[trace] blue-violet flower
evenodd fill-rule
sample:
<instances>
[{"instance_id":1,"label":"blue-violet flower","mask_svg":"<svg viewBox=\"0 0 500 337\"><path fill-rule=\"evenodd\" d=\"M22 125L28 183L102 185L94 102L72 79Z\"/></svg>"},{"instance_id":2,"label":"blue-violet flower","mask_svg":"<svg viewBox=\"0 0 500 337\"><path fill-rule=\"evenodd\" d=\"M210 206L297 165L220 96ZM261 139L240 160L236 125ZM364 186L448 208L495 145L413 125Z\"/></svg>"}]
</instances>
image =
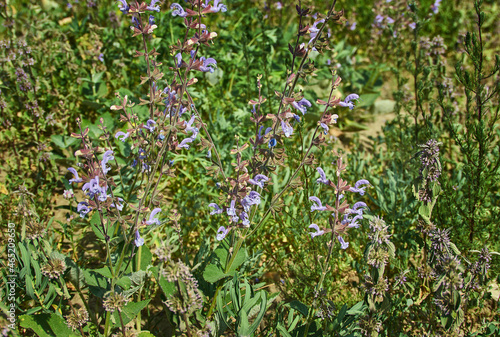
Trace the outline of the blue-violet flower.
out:
<instances>
[{"instance_id":1,"label":"blue-violet flower","mask_svg":"<svg viewBox=\"0 0 500 337\"><path fill-rule=\"evenodd\" d=\"M318 226L319 225L312 223L314 224L309 225L308 228L314 229L317 231L308 233L311 235L311 239L315 238L314 237L323 235L325 233L324 230L320 230Z\"/></svg>"},{"instance_id":2,"label":"blue-violet flower","mask_svg":"<svg viewBox=\"0 0 500 337\"><path fill-rule=\"evenodd\" d=\"M160 211L161 213L161 208L155 208L151 213L148 221L146 221L146 224L148 225L157 224L155 225L160 225L159 219L155 217Z\"/></svg>"}]
</instances>

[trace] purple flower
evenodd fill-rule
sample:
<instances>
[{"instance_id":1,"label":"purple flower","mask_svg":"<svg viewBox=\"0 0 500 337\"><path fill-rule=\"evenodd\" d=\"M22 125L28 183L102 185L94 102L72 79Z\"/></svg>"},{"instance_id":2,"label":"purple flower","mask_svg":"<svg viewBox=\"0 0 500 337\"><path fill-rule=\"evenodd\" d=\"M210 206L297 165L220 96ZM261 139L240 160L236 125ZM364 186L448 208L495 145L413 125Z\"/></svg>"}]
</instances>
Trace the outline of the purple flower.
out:
<instances>
[{"instance_id":1,"label":"purple flower","mask_svg":"<svg viewBox=\"0 0 500 337\"><path fill-rule=\"evenodd\" d=\"M134 241L137 248L138 247L139 247L143 245L144 244L144 240L140 235L139 231L137 230L136 229L135 237L136 237Z\"/></svg>"},{"instance_id":2,"label":"purple flower","mask_svg":"<svg viewBox=\"0 0 500 337\"><path fill-rule=\"evenodd\" d=\"M151 132L153 132L155 128L155 126L153 126L157 123L153 120L149 119L147 122L147 124L142 127L150 131Z\"/></svg>"},{"instance_id":3,"label":"purple flower","mask_svg":"<svg viewBox=\"0 0 500 337\"><path fill-rule=\"evenodd\" d=\"M311 212L315 211L313 210L323 211L327 209L326 206L323 206L321 200L318 198L314 196L308 197L310 198L308 199L312 201L316 204L311 206Z\"/></svg>"},{"instance_id":4,"label":"purple flower","mask_svg":"<svg viewBox=\"0 0 500 337\"><path fill-rule=\"evenodd\" d=\"M341 245L341 249L345 250L346 249L349 247L349 242L345 242L343 238L341 236L337 236L338 239Z\"/></svg>"},{"instance_id":5,"label":"purple flower","mask_svg":"<svg viewBox=\"0 0 500 337\"><path fill-rule=\"evenodd\" d=\"M312 106L310 102L306 99L304 98L297 102L295 100L292 104L293 107L300 111L303 115L307 112L307 108Z\"/></svg>"},{"instance_id":6,"label":"purple flower","mask_svg":"<svg viewBox=\"0 0 500 337\"><path fill-rule=\"evenodd\" d=\"M243 226L246 227L250 227L250 222L248 218L248 214L245 212L241 212L240 214L240 218L242 221Z\"/></svg>"},{"instance_id":7,"label":"purple flower","mask_svg":"<svg viewBox=\"0 0 500 337\"><path fill-rule=\"evenodd\" d=\"M232 200L230 206L226 211L228 216L232 216L232 217L236 216L235 205L235 200Z\"/></svg>"},{"instance_id":8,"label":"purple flower","mask_svg":"<svg viewBox=\"0 0 500 337\"><path fill-rule=\"evenodd\" d=\"M159 219L155 217L160 211L161 213L161 208L155 208L151 213L148 221L146 221L146 224L148 225L157 224L155 225L160 225Z\"/></svg>"},{"instance_id":9,"label":"purple flower","mask_svg":"<svg viewBox=\"0 0 500 337\"><path fill-rule=\"evenodd\" d=\"M146 159L147 155L145 151L141 148L139 148L138 151L138 155L139 159L144 160L142 159Z\"/></svg>"},{"instance_id":10,"label":"purple flower","mask_svg":"<svg viewBox=\"0 0 500 337\"><path fill-rule=\"evenodd\" d=\"M355 22L353 23L352 24L349 28L351 31L355 30L356 28L357 23Z\"/></svg>"},{"instance_id":11,"label":"purple flower","mask_svg":"<svg viewBox=\"0 0 500 337\"><path fill-rule=\"evenodd\" d=\"M364 195L366 186L362 187L360 186L365 185L370 185L370 184L367 180L363 179L362 180L358 180L355 184L355 186L350 188L349 191L356 193L359 193L360 195Z\"/></svg>"},{"instance_id":12,"label":"purple flower","mask_svg":"<svg viewBox=\"0 0 500 337\"><path fill-rule=\"evenodd\" d=\"M135 16L133 16L131 22L132 20L132 22L135 28L136 27L138 29L142 28L141 27L141 25L138 18Z\"/></svg>"},{"instance_id":13,"label":"purple flower","mask_svg":"<svg viewBox=\"0 0 500 337\"><path fill-rule=\"evenodd\" d=\"M214 13L221 12L225 12L227 11L227 7L224 4L220 3L219 5L219 0L214 0L214 5L211 7L210 12ZM207 5L209 1L206 1L206 3Z\"/></svg>"},{"instance_id":14,"label":"purple flower","mask_svg":"<svg viewBox=\"0 0 500 337\"><path fill-rule=\"evenodd\" d=\"M361 215L363 214L363 208L368 207L364 202L360 201L359 201L353 205L352 204L352 208L349 211L350 214L354 214L353 213ZM359 210L357 209L360 208Z\"/></svg>"},{"instance_id":15,"label":"purple flower","mask_svg":"<svg viewBox=\"0 0 500 337\"><path fill-rule=\"evenodd\" d=\"M317 167L317 170L320 175L320 178L317 179L317 183L322 183L328 185L329 185L330 182L326 177L325 173L321 167Z\"/></svg>"},{"instance_id":16,"label":"purple flower","mask_svg":"<svg viewBox=\"0 0 500 337\"><path fill-rule=\"evenodd\" d=\"M124 14L128 14L128 12L130 8L126 1L124 0L117 0L120 2L119 6L119 10Z\"/></svg>"},{"instance_id":17,"label":"purple flower","mask_svg":"<svg viewBox=\"0 0 500 337\"><path fill-rule=\"evenodd\" d=\"M188 15L181 6L177 3L172 3L170 7L170 9L174 9L172 13L172 16L176 16L185 17Z\"/></svg>"},{"instance_id":18,"label":"purple flower","mask_svg":"<svg viewBox=\"0 0 500 337\"><path fill-rule=\"evenodd\" d=\"M352 208L347 211L349 215L350 214L355 214L362 215L363 209L363 208L367 208L367 207L366 203L362 202L356 202L352 207ZM359 207L359 211L358 209Z\"/></svg>"},{"instance_id":19,"label":"purple flower","mask_svg":"<svg viewBox=\"0 0 500 337\"><path fill-rule=\"evenodd\" d=\"M207 206L215 208L210 213L210 215L218 214L221 214L223 212L223 208L222 210L216 203L211 203Z\"/></svg>"},{"instance_id":20,"label":"purple flower","mask_svg":"<svg viewBox=\"0 0 500 337\"><path fill-rule=\"evenodd\" d=\"M408 26L413 30L415 30L416 26L416 23L410 23Z\"/></svg>"},{"instance_id":21,"label":"purple flower","mask_svg":"<svg viewBox=\"0 0 500 337\"><path fill-rule=\"evenodd\" d=\"M189 137L185 138L178 146L179 148L183 148L188 149L190 148L190 145L186 144L194 141L194 139L190 137Z\"/></svg>"},{"instance_id":22,"label":"purple flower","mask_svg":"<svg viewBox=\"0 0 500 337\"><path fill-rule=\"evenodd\" d=\"M329 127L324 123L320 123L320 125L324 130L324 131L325 136L328 132L329 131Z\"/></svg>"},{"instance_id":23,"label":"purple flower","mask_svg":"<svg viewBox=\"0 0 500 337\"><path fill-rule=\"evenodd\" d=\"M149 25L151 26L155 24L155 19L153 15L150 15L149 18Z\"/></svg>"},{"instance_id":24,"label":"purple flower","mask_svg":"<svg viewBox=\"0 0 500 337\"><path fill-rule=\"evenodd\" d=\"M288 122L289 121L285 121L281 120L281 126L284 133L286 137L288 137L293 134L293 129Z\"/></svg>"},{"instance_id":25,"label":"purple flower","mask_svg":"<svg viewBox=\"0 0 500 337\"><path fill-rule=\"evenodd\" d=\"M438 12L441 1L442 0L436 0L434 4L431 6L431 10L432 10L434 14L437 14Z\"/></svg>"},{"instance_id":26,"label":"purple flower","mask_svg":"<svg viewBox=\"0 0 500 337\"><path fill-rule=\"evenodd\" d=\"M296 115L298 114L293 114L293 118L298 122L300 123L301 119L300 116Z\"/></svg>"},{"instance_id":27,"label":"purple flower","mask_svg":"<svg viewBox=\"0 0 500 337\"><path fill-rule=\"evenodd\" d=\"M277 143L276 139L272 138L269 140L269 148L275 147Z\"/></svg>"},{"instance_id":28,"label":"purple flower","mask_svg":"<svg viewBox=\"0 0 500 337\"><path fill-rule=\"evenodd\" d=\"M114 159L113 152L112 150L109 150L104 153L103 158L101 162L101 166L104 174L106 174L109 172L110 168L105 165L110 161Z\"/></svg>"},{"instance_id":29,"label":"purple flower","mask_svg":"<svg viewBox=\"0 0 500 337\"><path fill-rule=\"evenodd\" d=\"M274 4L277 10L281 10L282 8L283 7L281 2L277 2Z\"/></svg>"},{"instance_id":30,"label":"purple flower","mask_svg":"<svg viewBox=\"0 0 500 337\"><path fill-rule=\"evenodd\" d=\"M229 232L230 228L226 229L224 226L220 226L217 232L217 237L216 237L218 241L222 241Z\"/></svg>"},{"instance_id":31,"label":"purple flower","mask_svg":"<svg viewBox=\"0 0 500 337\"><path fill-rule=\"evenodd\" d=\"M110 204L110 207L115 207L120 211L122 211L123 207L123 204L121 204L124 200L118 196L117 201L115 204L114 202Z\"/></svg>"},{"instance_id":32,"label":"purple flower","mask_svg":"<svg viewBox=\"0 0 500 337\"><path fill-rule=\"evenodd\" d=\"M268 177L262 174L257 174L253 179L249 179L249 183L258 186L263 189L264 187L264 182L266 182L270 179Z\"/></svg>"},{"instance_id":33,"label":"purple flower","mask_svg":"<svg viewBox=\"0 0 500 337\"><path fill-rule=\"evenodd\" d=\"M103 202L107 200L108 196L106 192L108 188L108 186L102 186L99 191L99 195L98 197L99 201Z\"/></svg>"},{"instance_id":34,"label":"purple flower","mask_svg":"<svg viewBox=\"0 0 500 337\"><path fill-rule=\"evenodd\" d=\"M193 114L188 122L185 122L186 127L185 131L188 132L192 132L193 134L194 135L198 133L199 132L198 128L194 127L192 127L193 122L194 123L196 116L194 115Z\"/></svg>"},{"instance_id":35,"label":"purple flower","mask_svg":"<svg viewBox=\"0 0 500 337\"><path fill-rule=\"evenodd\" d=\"M77 183L82 182L82 180L79 176L77 172L74 168L71 167L67 169L74 175L74 178L69 180L70 183Z\"/></svg>"},{"instance_id":36,"label":"purple flower","mask_svg":"<svg viewBox=\"0 0 500 337\"><path fill-rule=\"evenodd\" d=\"M99 176L96 176L87 183L82 186L82 191L86 192L88 189L87 195L91 198L93 198L95 194L99 193L101 192L99 180Z\"/></svg>"},{"instance_id":37,"label":"purple flower","mask_svg":"<svg viewBox=\"0 0 500 337\"><path fill-rule=\"evenodd\" d=\"M200 60L203 64L200 67L200 71L204 72L208 72L213 73L214 71L214 67L212 66L217 64L216 59L210 58L201 57Z\"/></svg>"},{"instance_id":38,"label":"purple flower","mask_svg":"<svg viewBox=\"0 0 500 337\"><path fill-rule=\"evenodd\" d=\"M177 60L176 67L179 68L181 67L182 63L182 55L181 53L177 53L175 56L175 57Z\"/></svg>"},{"instance_id":39,"label":"purple flower","mask_svg":"<svg viewBox=\"0 0 500 337\"><path fill-rule=\"evenodd\" d=\"M314 224L309 225L308 228L314 229L317 231L315 232L309 232L310 236L311 234L311 239L312 239L317 236L320 236L324 234L324 230L320 230L317 224L312 223Z\"/></svg>"},{"instance_id":40,"label":"purple flower","mask_svg":"<svg viewBox=\"0 0 500 337\"><path fill-rule=\"evenodd\" d=\"M326 20L322 19L318 21L317 21L309 28L310 34L310 39L309 43L311 43L317 35L320 29L320 28L317 27L317 24L322 23Z\"/></svg>"},{"instance_id":41,"label":"purple flower","mask_svg":"<svg viewBox=\"0 0 500 337\"><path fill-rule=\"evenodd\" d=\"M259 131L259 133L257 137L260 141L263 137L261 134L261 132L264 127L265 126L260 126ZM268 133L273 130L271 129L273 128L269 127L265 130L264 136L268 134Z\"/></svg>"},{"instance_id":42,"label":"purple flower","mask_svg":"<svg viewBox=\"0 0 500 337\"><path fill-rule=\"evenodd\" d=\"M375 21L378 25L379 24L384 20L384 17L383 16L379 14L379 15L376 16Z\"/></svg>"},{"instance_id":43,"label":"purple flower","mask_svg":"<svg viewBox=\"0 0 500 337\"><path fill-rule=\"evenodd\" d=\"M386 20L388 24L392 24L396 21L390 17L387 17Z\"/></svg>"},{"instance_id":44,"label":"purple flower","mask_svg":"<svg viewBox=\"0 0 500 337\"><path fill-rule=\"evenodd\" d=\"M88 207L88 203L83 201L79 203L77 207L77 211L80 213L80 217L82 218L86 217L84 216L89 213L92 209L91 207Z\"/></svg>"},{"instance_id":45,"label":"purple flower","mask_svg":"<svg viewBox=\"0 0 500 337\"><path fill-rule=\"evenodd\" d=\"M125 133L121 131L120 131L115 134L115 138L121 140L122 142L126 142L124 141L129 137L130 133L129 132ZM118 137L122 137L121 139Z\"/></svg>"},{"instance_id":46,"label":"purple flower","mask_svg":"<svg viewBox=\"0 0 500 337\"><path fill-rule=\"evenodd\" d=\"M102 62L104 62L104 56L102 52L98 57L98 60Z\"/></svg>"},{"instance_id":47,"label":"purple flower","mask_svg":"<svg viewBox=\"0 0 500 337\"><path fill-rule=\"evenodd\" d=\"M245 210L246 211L248 212L251 206L254 205L259 205L261 201L260 199L260 195L258 192L254 191L250 191L250 192L246 197L241 200L241 203Z\"/></svg>"},{"instance_id":48,"label":"purple flower","mask_svg":"<svg viewBox=\"0 0 500 337\"><path fill-rule=\"evenodd\" d=\"M359 99L359 95L355 94L350 94L345 98L344 102L339 102L339 105L343 107L349 107L350 111L351 110L354 108L354 104L350 101Z\"/></svg>"},{"instance_id":49,"label":"purple flower","mask_svg":"<svg viewBox=\"0 0 500 337\"><path fill-rule=\"evenodd\" d=\"M347 225L347 228L359 228L359 223L356 221L363 219L362 215L357 215L353 218L351 219L347 213L344 217L343 221L342 222L341 221L342 225Z\"/></svg>"},{"instance_id":50,"label":"purple flower","mask_svg":"<svg viewBox=\"0 0 500 337\"><path fill-rule=\"evenodd\" d=\"M160 12L160 8L159 6L155 6L155 4L160 0L152 0L150 4L147 8L148 10L153 11Z\"/></svg>"}]
</instances>

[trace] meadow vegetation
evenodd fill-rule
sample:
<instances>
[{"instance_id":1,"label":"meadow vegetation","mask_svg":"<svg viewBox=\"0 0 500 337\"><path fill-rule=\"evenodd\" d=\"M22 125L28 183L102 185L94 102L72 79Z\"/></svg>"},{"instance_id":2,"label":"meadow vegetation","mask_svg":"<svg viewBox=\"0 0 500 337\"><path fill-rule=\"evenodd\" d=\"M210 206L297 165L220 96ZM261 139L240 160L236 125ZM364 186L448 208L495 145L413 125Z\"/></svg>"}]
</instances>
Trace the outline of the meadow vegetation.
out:
<instances>
[{"instance_id":1,"label":"meadow vegetation","mask_svg":"<svg viewBox=\"0 0 500 337\"><path fill-rule=\"evenodd\" d=\"M500 107L499 4L495 1L386 0L269 2L260 0L111 1L79 0L0 0L0 197L1 241L0 335L5 336L429 336L500 336L500 229Z\"/></svg>"}]
</instances>

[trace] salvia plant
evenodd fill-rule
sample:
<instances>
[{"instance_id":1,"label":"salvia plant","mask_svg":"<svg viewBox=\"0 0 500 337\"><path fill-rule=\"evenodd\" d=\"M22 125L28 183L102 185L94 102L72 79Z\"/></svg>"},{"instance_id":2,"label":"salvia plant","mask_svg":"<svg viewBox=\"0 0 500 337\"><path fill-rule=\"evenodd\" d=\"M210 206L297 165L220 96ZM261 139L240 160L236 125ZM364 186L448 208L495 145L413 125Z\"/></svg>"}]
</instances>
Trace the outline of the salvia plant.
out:
<instances>
[{"instance_id":1,"label":"salvia plant","mask_svg":"<svg viewBox=\"0 0 500 337\"><path fill-rule=\"evenodd\" d=\"M3 232L0 334L6 336L495 336L500 332L496 224L498 192L498 58L492 58L494 24L483 11L483 1L458 8L438 1L283 2L187 0L183 2L120 0L112 2L75 1L26 5L23 1L0 1L1 34L0 101L2 150L1 219L7 223ZM392 92L391 110L395 115L378 136L351 135L352 131L367 130L381 107L375 99ZM452 22L451 14L466 27L474 19L475 32L462 35L440 28L436 21ZM461 58L450 53L463 50Z\"/></svg>"}]
</instances>

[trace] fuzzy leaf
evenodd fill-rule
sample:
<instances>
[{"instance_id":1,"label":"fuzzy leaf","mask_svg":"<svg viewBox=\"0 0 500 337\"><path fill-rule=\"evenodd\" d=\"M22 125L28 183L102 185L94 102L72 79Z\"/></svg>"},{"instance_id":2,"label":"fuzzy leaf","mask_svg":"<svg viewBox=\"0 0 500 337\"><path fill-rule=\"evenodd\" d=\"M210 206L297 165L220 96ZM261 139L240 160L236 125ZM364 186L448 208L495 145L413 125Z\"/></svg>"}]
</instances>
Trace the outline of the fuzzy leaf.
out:
<instances>
[{"instance_id":1,"label":"fuzzy leaf","mask_svg":"<svg viewBox=\"0 0 500 337\"><path fill-rule=\"evenodd\" d=\"M226 277L230 275L224 273L218 266L211 264L205 268L205 269L203 273L203 277L206 281L210 283L214 283L221 279L225 278Z\"/></svg>"}]
</instances>

